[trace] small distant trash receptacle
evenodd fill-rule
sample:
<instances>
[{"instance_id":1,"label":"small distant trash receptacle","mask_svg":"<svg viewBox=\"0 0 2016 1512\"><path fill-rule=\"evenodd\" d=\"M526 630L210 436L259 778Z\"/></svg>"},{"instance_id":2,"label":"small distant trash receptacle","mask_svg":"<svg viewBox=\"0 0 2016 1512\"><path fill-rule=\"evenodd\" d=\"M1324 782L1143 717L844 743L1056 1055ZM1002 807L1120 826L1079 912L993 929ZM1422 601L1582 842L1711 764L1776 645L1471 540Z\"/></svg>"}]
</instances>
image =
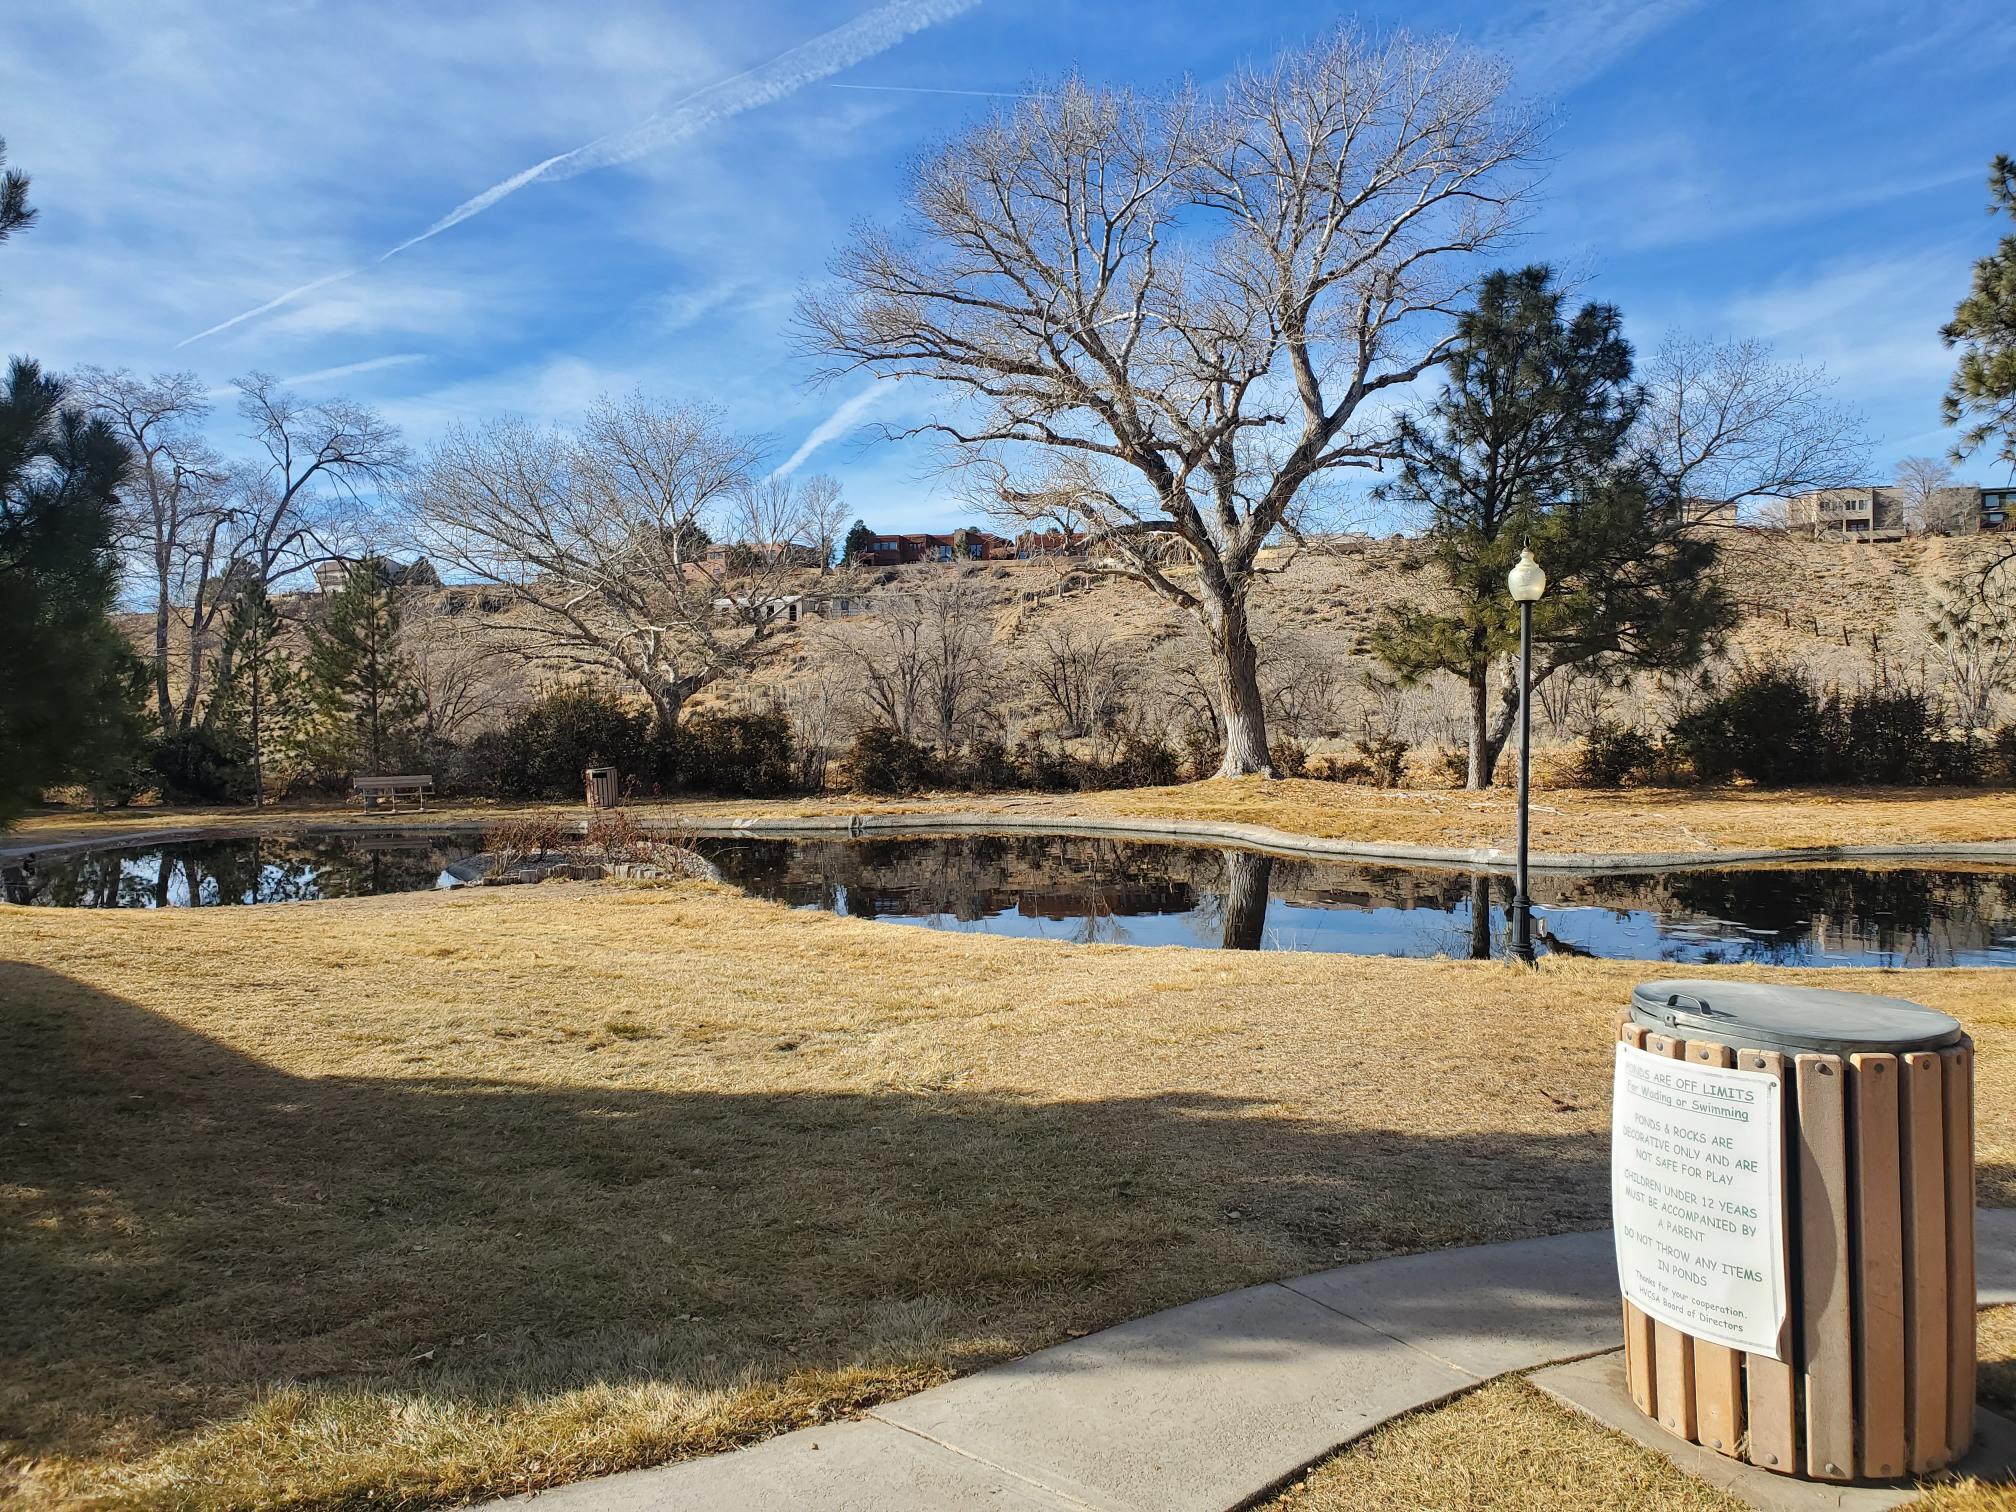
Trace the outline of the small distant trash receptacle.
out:
<instances>
[{"instance_id":1,"label":"small distant trash receptacle","mask_svg":"<svg viewBox=\"0 0 2016 1512\"><path fill-rule=\"evenodd\" d=\"M620 796L617 770L614 766L588 767L584 773L587 806L593 809L607 809L619 806Z\"/></svg>"},{"instance_id":2,"label":"small distant trash receptacle","mask_svg":"<svg viewBox=\"0 0 2016 1512\"><path fill-rule=\"evenodd\" d=\"M1952 1017L1901 999L1831 990L1704 979L1641 983L1619 1025L1613 1120L1612 1193L1624 1311L1626 1381L1635 1406L1679 1437L1772 1471L1818 1481L1896 1480L1937 1471L1963 1456L1973 1435L1976 1387L1975 1198L1972 1043Z\"/></svg>"}]
</instances>

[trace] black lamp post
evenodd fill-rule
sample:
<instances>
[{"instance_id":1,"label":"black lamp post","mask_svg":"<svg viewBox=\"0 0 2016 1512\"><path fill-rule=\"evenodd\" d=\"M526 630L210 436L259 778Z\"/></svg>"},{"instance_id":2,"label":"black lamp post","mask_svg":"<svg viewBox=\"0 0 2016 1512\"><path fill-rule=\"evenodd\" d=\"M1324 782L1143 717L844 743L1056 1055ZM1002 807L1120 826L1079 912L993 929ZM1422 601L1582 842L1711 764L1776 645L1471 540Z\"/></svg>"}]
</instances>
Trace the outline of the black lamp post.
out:
<instances>
[{"instance_id":1,"label":"black lamp post","mask_svg":"<svg viewBox=\"0 0 2016 1512\"><path fill-rule=\"evenodd\" d=\"M1515 896L1511 912L1510 957L1528 965L1534 961L1528 876L1531 722L1531 653L1533 604L1545 593L1546 575L1529 550L1524 548L1520 559L1507 576L1508 590L1520 610L1519 691L1519 734L1517 780L1516 864Z\"/></svg>"}]
</instances>

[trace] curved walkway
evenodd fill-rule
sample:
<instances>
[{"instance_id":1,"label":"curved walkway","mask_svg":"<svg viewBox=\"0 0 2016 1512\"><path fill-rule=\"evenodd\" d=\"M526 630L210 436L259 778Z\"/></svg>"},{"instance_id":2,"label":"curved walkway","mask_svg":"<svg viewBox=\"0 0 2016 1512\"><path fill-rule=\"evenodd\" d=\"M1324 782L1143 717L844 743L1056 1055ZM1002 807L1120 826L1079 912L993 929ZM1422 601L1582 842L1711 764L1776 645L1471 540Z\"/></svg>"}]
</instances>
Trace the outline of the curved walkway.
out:
<instances>
[{"instance_id":1,"label":"curved walkway","mask_svg":"<svg viewBox=\"0 0 2016 1512\"><path fill-rule=\"evenodd\" d=\"M1611 1234L1602 1230L1375 1261L1220 1295L1155 1314L874 1409L856 1420L803 1429L733 1453L572 1484L536 1496L546 1512L642 1512L642 1508L766 1512L799 1506L865 1512L952 1512L975 1509L1102 1509L1106 1512L1218 1512L1241 1505L1390 1418L1449 1397L1495 1376L1620 1347L1621 1335ZM1980 1215L1979 1297L1983 1305L2016 1301L2016 1210L1984 1210Z\"/></svg>"}]
</instances>

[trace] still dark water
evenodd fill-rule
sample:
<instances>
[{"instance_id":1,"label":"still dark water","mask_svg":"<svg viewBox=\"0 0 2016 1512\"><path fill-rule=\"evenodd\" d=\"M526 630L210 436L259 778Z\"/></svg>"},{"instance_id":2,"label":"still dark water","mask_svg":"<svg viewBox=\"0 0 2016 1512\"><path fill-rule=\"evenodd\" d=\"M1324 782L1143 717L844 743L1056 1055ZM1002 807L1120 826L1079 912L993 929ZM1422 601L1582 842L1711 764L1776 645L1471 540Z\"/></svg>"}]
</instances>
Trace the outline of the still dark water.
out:
<instances>
[{"instance_id":1,"label":"still dark water","mask_svg":"<svg viewBox=\"0 0 2016 1512\"><path fill-rule=\"evenodd\" d=\"M704 840L700 846L728 880L759 896L874 920L949 930L1088 942L1458 958L1502 955L1513 884L1508 876L1405 866L1278 859L1251 852L1068 836L972 836L948 838L850 841ZM2016 966L2016 868L1887 869L1752 867L1658 873L1534 876L1537 927L1542 951L1650 961L1838 966Z\"/></svg>"},{"instance_id":2,"label":"still dark water","mask_svg":"<svg viewBox=\"0 0 2016 1512\"><path fill-rule=\"evenodd\" d=\"M454 884L448 866L482 849L479 835L436 835L400 841L334 835L196 840L100 850L36 859L31 872L0 871L0 883L9 902L81 907L182 907L304 901L430 889Z\"/></svg>"},{"instance_id":3,"label":"still dark water","mask_svg":"<svg viewBox=\"0 0 2016 1512\"><path fill-rule=\"evenodd\" d=\"M1419 867L1278 859L1246 851L1068 836L961 836L870 840L703 839L698 846L731 882L757 896L879 921L941 929L1086 942L1459 958L1503 954L1510 877ZM1533 889L1542 951L1689 964L2016 966L2016 868L1753 867L1636 874L1536 875ZM343 836L192 841L53 857L1 876L9 901L84 907L184 907L352 897L455 885L450 867L481 848L473 832L394 841Z\"/></svg>"}]
</instances>

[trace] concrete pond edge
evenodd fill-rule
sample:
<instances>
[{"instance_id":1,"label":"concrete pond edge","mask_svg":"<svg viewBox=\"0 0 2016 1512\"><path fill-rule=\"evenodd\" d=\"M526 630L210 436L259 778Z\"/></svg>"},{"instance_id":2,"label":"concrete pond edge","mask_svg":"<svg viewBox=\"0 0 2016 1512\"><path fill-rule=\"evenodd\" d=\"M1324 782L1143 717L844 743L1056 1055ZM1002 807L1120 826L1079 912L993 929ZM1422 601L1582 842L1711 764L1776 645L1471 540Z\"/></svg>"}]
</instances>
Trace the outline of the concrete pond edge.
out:
<instances>
[{"instance_id":1,"label":"concrete pond edge","mask_svg":"<svg viewBox=\"0 0 2016 1512\"><path fill-rule=\"evenodd\" d=\"M924 838L979 834L1030 834L1232 846L1290 859L1374 861L1466 871L1511 872L1515 857L1502 847L1446 847L1301 835L1269 826L1219 821L1089 815L1061 816L979 812L847 814L797 817L664 815L635 809L649 832L714 838ZM1532 870L1573 874L1603 871L1651 872L1724 866L1855 862L1977 861L2016 864L2016 840L1635 852L1534 852L1529 859ZM38 844L16 837L0 845L0 861L154 843L226 839L247 835L336 835L393 840L482 829L485 819L477 815L398 823L357 820L290 822L283 815L188 827L152 826ZM565 821L582 832L586 819Z\"/></svg>"}]
</instances>

